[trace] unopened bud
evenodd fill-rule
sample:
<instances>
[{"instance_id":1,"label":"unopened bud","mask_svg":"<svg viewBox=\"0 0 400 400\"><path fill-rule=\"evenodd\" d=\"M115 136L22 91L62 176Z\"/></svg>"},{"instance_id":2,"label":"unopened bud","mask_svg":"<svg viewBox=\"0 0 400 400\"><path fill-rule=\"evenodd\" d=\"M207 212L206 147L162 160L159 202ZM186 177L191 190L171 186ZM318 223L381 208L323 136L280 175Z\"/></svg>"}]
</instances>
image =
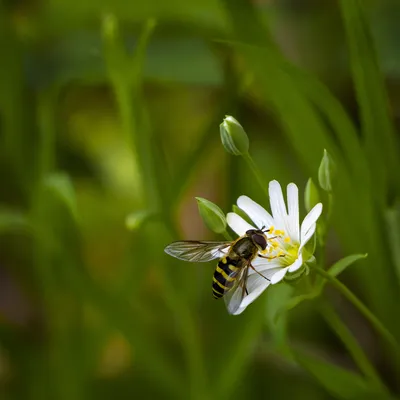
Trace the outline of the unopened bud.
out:
<instances>
[{"instance_id":1,"label":"unopened bud","mask_svg":"<svg viewBox=\"0 0 400 400\"><path fill-rule=\"evenodd\" d=\"M328 192L331 192L333 187L333 183L336 176L336 167L334 162L332 158L325 148L323 157L319 168L318 175L319 184L322 189Z\"/></svg>"},{"instance_id":2,"label":"unopened bud","mask_svg":"<svg viewBox=\"0 0 400 400\"><path fill-rule=\"evenodd\" d=\"M249 147L249 140L247 135L243 128L237 120L231 116L227 116L220 125L220 134L222 143L226 151L231 154L236 156L241 155L248 153Z\"/></svg>"},{"instance_id":3,"label":"unopened bud","mask_svg":"<svg viewBox=\"0 0 400 400\"><path fill-rule=\"evenodd\" d=\"M225 216L221 209L216 205L210 201L199 197L196 197L197 202L200 215L208 228L214 232L220 234L226 231L227 224Z\"/></svg>"}]
</instances>

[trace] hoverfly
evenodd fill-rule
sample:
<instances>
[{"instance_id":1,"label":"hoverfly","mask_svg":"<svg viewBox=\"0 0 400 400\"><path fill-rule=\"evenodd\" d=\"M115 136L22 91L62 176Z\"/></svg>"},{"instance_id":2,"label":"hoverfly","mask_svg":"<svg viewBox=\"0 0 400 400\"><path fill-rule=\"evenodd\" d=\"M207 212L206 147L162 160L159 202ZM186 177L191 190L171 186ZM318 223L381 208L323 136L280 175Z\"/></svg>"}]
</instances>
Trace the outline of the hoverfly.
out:
<instances>
[{"instance_id":1,"label":"hoverfly","mask_svg":"<svg viewBox=\"0 0 400 400\"><path fill-rule=\"evenodd\" d=\"M238 309L245 295L248 294L247 283L249 269L253 269L258 274L268 281L270 280L260 273L253 267L252 262L257 256L265 258L276 258L259 255L259 251L263 251L267 248L268 242L271 238L267 238L266 233L270 231L262 229L250 229L242 236L233 241L177 241L170 244L163 250L170 255L181 260L192 262L206 262L220 258L213 276L212 293L215 300L224 297L229 314L234 314Z\"/></svg>"}]
</instances>

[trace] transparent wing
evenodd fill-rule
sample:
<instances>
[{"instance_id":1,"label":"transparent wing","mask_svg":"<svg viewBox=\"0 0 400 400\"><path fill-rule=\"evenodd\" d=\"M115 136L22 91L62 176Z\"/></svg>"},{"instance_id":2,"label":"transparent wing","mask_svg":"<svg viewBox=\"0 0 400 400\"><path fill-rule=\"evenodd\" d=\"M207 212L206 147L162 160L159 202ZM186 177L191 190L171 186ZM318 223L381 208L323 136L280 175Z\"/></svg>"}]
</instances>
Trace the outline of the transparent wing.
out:
<instances>
[{"instance_id":1,"label":"transparent wing","mask_svg":"<svg viewBox=\"0 0 400 400\"><path fill-rule=\"evenodd\" d=\"M246 295L247 287L246 288L248 276L249 266L250 265L246 265L240 272L240 274L236 281L235 286L226 293L224 297L225 303L229 314L235 314L239 308L241 303L243 299Z\"/></svg>"},{"instance_id":2,"label":"transparent wing","mask_svg":"<svg viewBox=\"0 0 400 400\"><path fill-rule=\"evenodd\" d=\"M224 256L231 245L232 242L228 241L221 242L213 241L177 241L168 245L164 250L168 254L181 260L192 262L207 262Z\"/></svg>"}]
</instances>

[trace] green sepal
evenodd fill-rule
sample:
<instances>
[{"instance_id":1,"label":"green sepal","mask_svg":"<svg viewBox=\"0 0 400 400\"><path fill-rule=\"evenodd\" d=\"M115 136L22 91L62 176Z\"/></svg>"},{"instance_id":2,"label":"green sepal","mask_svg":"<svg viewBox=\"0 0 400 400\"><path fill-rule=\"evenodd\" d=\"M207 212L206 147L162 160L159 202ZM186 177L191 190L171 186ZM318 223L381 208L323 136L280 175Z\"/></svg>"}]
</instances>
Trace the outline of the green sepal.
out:
<instances>
[{"instance_id":1,"label":"green sepal","mask_svg":"<svg viewBox=\"0 0 400 400\"><path fill-rule=\"evenodd\" d=\"M220 234L225 233L227 225L226 218L222 210L216 205L210 201L200 197L196 197L197 202L200 215L208 228L214 232Z\"/></svg>"}]
</instances>

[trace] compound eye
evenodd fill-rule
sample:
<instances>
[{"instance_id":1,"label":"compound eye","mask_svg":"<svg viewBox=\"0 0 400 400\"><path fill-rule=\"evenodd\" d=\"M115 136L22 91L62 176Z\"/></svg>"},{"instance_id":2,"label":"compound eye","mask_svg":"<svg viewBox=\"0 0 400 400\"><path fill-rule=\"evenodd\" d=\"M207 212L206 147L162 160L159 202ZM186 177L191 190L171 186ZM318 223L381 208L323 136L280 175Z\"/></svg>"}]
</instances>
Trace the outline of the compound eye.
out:
<instances>
[{"instance_id":1,"label":"compound eye","mask_svg":"<svg viewBox=\"0 0 400 400\"><path fill-rule=\"evenodd\" d=\"M253 241L263 250L265 250L267 246L267 242L265 237L262 235L256 234L252 236Z\"/></svg>"}]
</instances>

